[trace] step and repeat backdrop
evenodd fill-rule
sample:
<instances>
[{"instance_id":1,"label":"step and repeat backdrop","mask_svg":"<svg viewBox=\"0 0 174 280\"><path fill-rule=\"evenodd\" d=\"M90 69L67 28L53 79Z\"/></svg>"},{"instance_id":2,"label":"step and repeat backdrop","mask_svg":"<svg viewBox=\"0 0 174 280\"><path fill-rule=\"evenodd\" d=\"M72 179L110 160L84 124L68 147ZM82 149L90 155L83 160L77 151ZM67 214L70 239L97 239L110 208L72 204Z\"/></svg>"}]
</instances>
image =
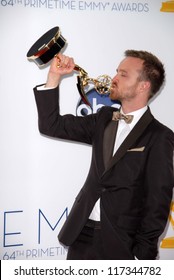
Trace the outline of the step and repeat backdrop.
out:
<instances>
[{"instance_id":1,"label":"step and repeat backdrop","mask_svg":"<svg viewBox=\"0 0 174 280\"><path fill-rule=\"evenodd\" d=\"M0 208L0 259L9 260L31 260L58 259L62 260L66 258L66 249L59 244L57 237L58 233L70 210L75 197L84 182L89 167L91 156L91 147L48 138L40 135L38 128L37 112L33 92L33 87L46 81L49 64L39 68L36 63L27 59L26 55L29 49L38 38L51 28L58 26L67 43L62 52L74 58L75 62L87 71L90 77L96 78L103 73L113 77L119 62L123 59L124 51L128 49L147 50L158 56L164 62L167 75L165 85L161 93L149 104L155 117L174 130L173 111L174 97L173 93L174 83L174 37L172 31L174 24L174 1L128 0L93 0L0 0L0 39L1 43L0 60ZM61 105L61 113L72 113L76 115L91 114L92 110L82 102L76 86L78 73L74 71L74 74L62 80L60 101ZM159 259L174 259L174 203L173 201L166 229L159 243ZM118 106L118 104L110 103L108 97L102 98L93 90L89 93L94 113L103 105Z\"/></svg>"}]
</instances>

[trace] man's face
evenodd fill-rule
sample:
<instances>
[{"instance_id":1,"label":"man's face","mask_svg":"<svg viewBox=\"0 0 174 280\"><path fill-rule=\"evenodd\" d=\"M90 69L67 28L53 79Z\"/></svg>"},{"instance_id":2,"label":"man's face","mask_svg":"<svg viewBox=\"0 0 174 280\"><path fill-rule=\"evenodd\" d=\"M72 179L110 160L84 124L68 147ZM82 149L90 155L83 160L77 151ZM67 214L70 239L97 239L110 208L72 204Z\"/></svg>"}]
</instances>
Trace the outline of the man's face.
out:
<instances>
[{"instance_id":1,"label":"man's face","mask_svg":"<svg viewBox=\"0 0 174 280\"><path fill-rule=\"evenodd\" d=\"M124 100L130 100L130 101L136 97L138 97L137 96L139 92L139 87L140 83L138 79L139 76L143 66L143 60L142 60L138 58L131 57L127 57L122 61L118 67L117 72L117 73L113 79L112 78L112 83L110 93L110 98L113 100L120 100L121 102Z\"/></svg>"}]
</instances>

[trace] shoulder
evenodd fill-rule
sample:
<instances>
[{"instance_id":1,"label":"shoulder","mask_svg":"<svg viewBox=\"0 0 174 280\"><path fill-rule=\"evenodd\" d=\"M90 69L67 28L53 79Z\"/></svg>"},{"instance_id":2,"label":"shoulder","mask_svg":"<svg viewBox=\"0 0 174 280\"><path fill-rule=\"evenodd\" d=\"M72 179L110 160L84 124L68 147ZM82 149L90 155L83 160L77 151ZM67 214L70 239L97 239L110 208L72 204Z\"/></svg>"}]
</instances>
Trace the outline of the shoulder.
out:
<instances>
[{"instance_id":1,"label":"shoulder","mask_svg":"<svg viewBox=\"0 0 174 280\"><path fill-rule=\"evenodd\" d=\"M171 128L170 128L163 123L158 120L155 118L154 117L152 124L154 128L155 128L160 132L167 132L171 134L172 135L174 135L174 133Z\"/></svg>"},{"instance_id":2,"label":"shoulder","mask_svg":"<svg viewBox=\"0 0 174 280\"><path fill-rule=\"evenodd\" d=\"M174 132L168 127L167 126L156 119L154 118L150 125L150 127L153 132L153 134L158 143L162 141L165 141L166 143L170 143L174 150Z\"/></svg>"},{"instance_id":3,"label":"shoulder","mask_svg":"<svg viewBox=\"0 0 174 280\"><path fill-rule=\"evenodd\" d=\"M152 115L150 108L148 108L148 112L150 116L151 114L152 120L150 124L150 127L153 128L154 132L155 132L155 131L160 133L165 132L167 132L171 134L172 135L174 135L174 133L171 128L170 128L163 123L158 120L157 118Z\"/></svg>"}]
</instances>

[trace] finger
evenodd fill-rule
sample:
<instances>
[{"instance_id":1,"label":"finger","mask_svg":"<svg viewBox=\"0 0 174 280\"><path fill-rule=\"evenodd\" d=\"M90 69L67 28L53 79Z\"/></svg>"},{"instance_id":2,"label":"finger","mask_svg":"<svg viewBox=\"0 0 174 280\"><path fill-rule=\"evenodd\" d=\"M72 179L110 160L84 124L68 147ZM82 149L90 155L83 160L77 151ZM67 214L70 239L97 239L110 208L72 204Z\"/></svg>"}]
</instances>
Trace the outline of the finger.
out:
<instances>
[{"instance_id":1,"label":"finger","mask_svg":"<svg viewBox=\"0 0 174 280\"><path fill-rule=\"evenodd\" d=\"M54 56L56 57L56 67L59 68L66 68L66 66L68 62L65 63L65 61L68 61L68 58L66 56L58 54L59 55Z\"/></svg>"},{"instance_id":2,"label":"finger","mask_svg":"<svg viewBox=\"0 0 174 280\"><path fill-rule=\"evenodd\" d=\"M56 66L58 68L62 67L61 66L61 60L60 55L56 54L58 55L55 55L54 60L54 66Z\"/></svg>"},{"instance_id":3,"label":"finger","mask_svg":"<svg viewBox=\"0 0 174 280\"><path fill-rule=\"evenodd\" d=\"M62 56L61 54L56 54L54 57L53 61L53 65L59 68L61 64Z\"/></svg>"},{"instance_id":4,"label":"finger","mask_svg":"<svg viewBox=\"0 0 174 280\"><path fill-rule=\"evenodd\" d=\"M62 61L62 67L67 68L69 64L70 60L70 57L65 56Z\"/></svg>"},{"instance_id":5,"label":"finger","mask_svg":"<svg viewBox=\"0 0 174 280\"><path fill-rule=\"evenodd\" d=\"M70 56L61 55L61 57L59 56L57 56L57 62L56 60L57 65L56 63L57 68L69 69L73 69L75 65L74 62L73 58L69 57Z\"/></svg>"}]
</instances>

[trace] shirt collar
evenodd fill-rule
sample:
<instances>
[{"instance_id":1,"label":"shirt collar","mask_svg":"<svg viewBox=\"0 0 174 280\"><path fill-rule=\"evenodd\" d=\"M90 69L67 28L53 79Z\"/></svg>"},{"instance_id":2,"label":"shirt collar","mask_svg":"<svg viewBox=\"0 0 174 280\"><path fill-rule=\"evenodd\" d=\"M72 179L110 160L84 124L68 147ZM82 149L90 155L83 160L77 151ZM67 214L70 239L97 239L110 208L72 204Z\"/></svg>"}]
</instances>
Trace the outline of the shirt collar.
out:
<instances>
[{"instance_id":1,"label":"shirt collar","mask_svg":"<svg viewBox=\"0 0 174 280\"><path fill-rule=\"evenodd\" d=\"M146 111L148 108L148 106L146 106L142 108L135 111L129 113L128 115L133 115L133 119L131 123L129 124L130 128L133 128L135 125ZM121 107L120 112L124 114L122 110L122 109Z\"/></svg>"}]
</instances>

